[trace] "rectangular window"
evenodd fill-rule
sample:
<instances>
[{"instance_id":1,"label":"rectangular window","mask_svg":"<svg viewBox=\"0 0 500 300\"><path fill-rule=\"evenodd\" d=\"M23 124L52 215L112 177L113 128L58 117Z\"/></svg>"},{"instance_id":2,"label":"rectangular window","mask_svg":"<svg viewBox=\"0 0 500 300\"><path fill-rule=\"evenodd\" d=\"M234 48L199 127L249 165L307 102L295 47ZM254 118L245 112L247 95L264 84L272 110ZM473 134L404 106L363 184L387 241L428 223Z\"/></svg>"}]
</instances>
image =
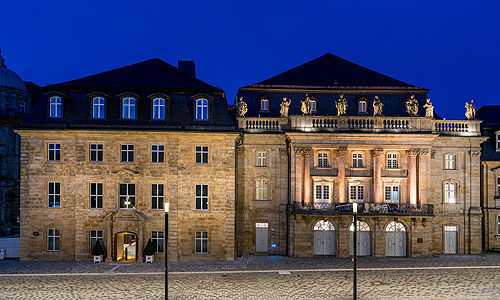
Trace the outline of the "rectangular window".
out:
<instances>
[{"instance_id":1,"label":"rectangular window","mask_svg":"<svg viewBox=\"0 0 500 300\"><path fill-rule=\"evenodd\" d=\"M363 168L363 157L361 153L353 153L352 156L352 168Z\"/></svg>"},{"instance_id":2,"label":"rectangular window","mask_svg":"<svg viewBox=\"0 0 500 300\"><path fill-rule=\"evenodd\" d=\"M208 210L208 185L204 184L200 184L195 186L195 209L198 210Z\"/></svg>"},{"instance_id":3,"label":"rectangular window","mask_svg":"<svg viewBox=\"0 0 500 300\"><path fill-rule=\"evenodd\" d=\"M399 203L399 186L385 186L385 202L390 203Z\"/></svg>"},{"instance_id":4,"label":"rectangular window","mask_svg":"<svg viewBox=\"0 0 500 300\"><path fill-rule=\"evenodd\" d=\"M328 167L328 153L323 152L319 152L321 153L318 153L318 167Z\"/></svg>"},{"instance_id":5,"label":"rectangular window","mask_svg":"<svg viewBox=\"0 0 500 300\"><path fill-rule=\"evenodd\" d=\"M445 182L445 203L456 203L456 183L447 182L446 184Z\"/></svg>"},{"instance_id":6,"label":"rectangular window","mask_svg":"<svg viewBox=\"0 0 500 300\"><path fill-rule=\"evenodd\" d=\"M367 105L366 101L360 101L358 104L358 113L366 113L367 111Z\"/></svg>"},{"instance_id":7,"label":"rectangular window","mask_svg":"<svg viewBox=\"0 0 500 300\"><path fill-rule=\"evenodd\" d=\"M25 103L26 102L22 102L22 101L18 103L18 111L22 113L25 113L26 112Z\"/></svg>"},{"instance_id":8,"label":"rectangular window","mask_svg":"<svg viewBox=\"0 0 500 300\"><path fill-rule=\"evenodd\" d=\"M56 207L60 207L60 183L58 182L49 182L48 185L48 206L49 208Z\"/></svg>"},{"instance_id":9,"label":"rectangular window","mask_svg":"<svg viewBox=\"0 0 500 300\"><path fill-rule=\"evenodd\" d=\"M500 177L497 177L497 196L500 197Z\"/></svg>"},{"instance_id":10,"label":"rectangular window","mask_svg":"<svg viewBox=\"0 0 500 300\"><path fill-rule=\"evenodd\" d=\"M48 237L47 244L47 250L50 251L60 251L60 230L56 229L48 229L48 234L47 239Z\"/></svg>"},{"instance_id":11,"label":"rectangular window","mask_svg":"<svg viewBox=\"0 0 500 300\"><path fill-rule=\"evenodd\" d=\"M261 111L269 111L269 100L265 99L261 100Z\"/></svg>"},{"instance_id":12,"label":"rectangular window","mask_svg":"<svg viewBox=\"0 0 500 300\"><path fill-rule=\"evenodd\" d=\"M398 164L397 155L396 153L388 153L387 156L387 168L390 169L396 169L398 168Z\"/></svg>"},{"instance_id":13,"label":"rectangular window","mask_svg":"<svg viewBox=\"0 0 500 300\"><path fill-rule=\"evenodd\" d=\"M256 200L268 200L268 183L267 179L257 179L256 182Z\"/></svg>"},{"instance_id":14,"label":"rectangular window","mask_svg":"<svg viewBox=\"0 0 500 300\"><path fill-rule=\"evenodd\" d=\"M204 254L208 253L208 232L197 232L199 231L195 232L195 253L200 254Z\"/></svg>"},{"instance_id":15,"label":"rectangular window","mask_svg":"<svg viewBox=\"0 0 500 300\"><path fill-rule=\"evenodd\" d=\"M500 215L498 216L497 217L497 234L500 235Z\"/></svg>"},{"instance_id":16,"label":"rectangular window","mask_svg":"<svg viewBox=\"0 0 500 300\"><path fill-rule=\"evenodd\" d=\"M360 185L351 185L350 188L350 202L364 202L364 186Z\"/></svg>"},{"instance_id":17,"label":"rectangular window","mask_svg":"<svg viewBox=\"0 0 500 300\"><path fill-rule=\"evenodd\" d=\"M316 185L315 188L315 202L330 202L330 185Z\"/></svg>"},{"instance_id":18,"label":"rectangular window","mask_svg":"<svg viewBox=\"0 0 500 300\"><path fill-rule=\"evenodd\" d=\"M450 170L455 170L456 168L456 156L454 155L446 154L445 157L445 169Z\"/></svg>"},{"instance_id":19,"label":"rectangular window","mask_svg":"<svg viewBox=\"0 0 500 300\"><path fill-rule=\"evenodd\" d=\"M51 161L60 161L61 153L61 148L60 144L48 144L48 160Z\"/></svg>"},{"instance_id":20,"label":"rectangular window","mask_svg":"<svg viewBox=\"0 0 500 300\"><path fill-rule=\"evenodd\" d=\"M122 209L131 209L135 208L135 184L131 184L125 183L127 184L119 184L119 208Z\"/></svg>"},{"instance_id":21,"label":"rectangular window","mask_svg":"<svg viewBox=\"0 0 500 300\"><path fill-rule=\"evenodd\" d=\"M93 118L100 119L104 118L104 111L105 99L101 97L96 97L92 99L93 109Z\"/></svg>"},{"instance_id":22,"label":"rectangular window","mask_svg":"<svg viewBox=\"0 0 500 300\"><path fill-rule=\"evenodd\" d=\"M312 100L309 103L309 107L311 112L316 112L317 110L317 105L316 101Z\"/></svg>"},{"instance_id":23,"label":"rectangular window","mask_svg":"<svg viewBox=\"0 0 500 300\"><path fill-rule=\"evenodd\" d=\"M499 151L500 151L500 134L497 134L496 137L497 141L497 145L496 150Z\"/></svg>"},{"instance_id":24,"label":"rectangular window","mask_svg":"<svg viewBox=\"0 0 500 300\"><path fill-rule=\"evenodd\" d=\"M160 209L162 210L164 206L164 185L162 184L152 184L151 187L151 201L152 205L151 208L154 209Z\"/></svg>"},{"instance_id":25,"label":"rectangular window","mask_svg":"<svg viewBox=\"0 0 500 300\"><path fill-rule=\"evenodd\" d=\"M102 209L103 191L103 184L101 183L90 183L90 208L93 209Z\"/></svg>"},{"instance_id":26,"label":"rectangular window","mask_svg":"<svg viewBox=\"0 0 500 300\"><path fill-rule=\"evenodd\" d=\"M161 120L165 119L165 99L161 98L157 98L153 99L153 119L157 120Z\"/></svg>"},{"instance_id":27,"label":"rectangular window","mask_svg":"<svg viewBox=\"0 0 500 300\"><path fill-rule=\"evenodd\" d=\"M93 162L102 162L103 160L103 145L101 144L90 144L90 161Z\"/></svg>"},{"instance_id":28,"label":"rectangular window","mask_svg":"<svg viewBox=\"0 0 500 300\"><path fill-rule=\"evenodd\" d=\"M208 164L208 146L196 146L195 149L195 163L198 164Z\"/></svg>"},{"instance_id":29,"label":"rectangular window","mask_svg":"<svg viewBox=\"0 0 500 300\"><path fill-rule=\"evenodd\" d=\"M62 118L62 98L57 96L55 96L50 98L50 117L53 118Z\"/></svg>"},{"instance_id":30,"label":"rectangular window","mask_svg":"<svg viewBox=\"0 0 500 300\"><path fill-rule=\"evenodd\" d=\"M164 232L162 231L152 231L151 234L151 240L153 244L155 249L156 249L156 253L163 253L164 245Z\"/></svg>"},{"instance_id":31,"label":"rectangular window","mask_svg":"<svg viewBox=\"0 0 500 300\"><path fill-rule=\"evenodd\" d=\"M151 162L154 163L163 163L164 161L164 145L152 145L151 152Z\"/></svg>"},{"instance_id":32,"label":"rectangular window","mask_svg":"<svg viewBox=\"0 0 500 300\"><path fill-rule=\"evenodd\" d=\"M127 97L122 100L123 105L122 106L122 118L125 119L135 119L136 109L136 99L134 98Z\"/></svg>"},{"instance_id":33,"label":"rectangular window","mask_svg":"<svg viewBox=\"0 0 500 300\"><path fill-rule=\"evenodd\" d=\"M121 145L121 162L131 163L134 162L134 145Z\"/></svg>"},{"instance_id":34,"label":"rectangular window","mask_svg":"<svg viewBox=\"0 0 500 300\"><path fill-rule=\"evenodd\" d=\"M267 165L267 152L257 152L257 166L260 167L266 167Z\"/></svg>"},{"instance_id":35,"label":"rectangular window","mask_svg":"<svg viewBox=\"0 0 500 300\"><path fill-rule=\"evenodd\" d=\"M101 245L104 249L103 238L103 231L101 230L90 230L90 245L89 252L93 252L92 251L96 243L99 241Z\"/></svg>"}]
</instances>

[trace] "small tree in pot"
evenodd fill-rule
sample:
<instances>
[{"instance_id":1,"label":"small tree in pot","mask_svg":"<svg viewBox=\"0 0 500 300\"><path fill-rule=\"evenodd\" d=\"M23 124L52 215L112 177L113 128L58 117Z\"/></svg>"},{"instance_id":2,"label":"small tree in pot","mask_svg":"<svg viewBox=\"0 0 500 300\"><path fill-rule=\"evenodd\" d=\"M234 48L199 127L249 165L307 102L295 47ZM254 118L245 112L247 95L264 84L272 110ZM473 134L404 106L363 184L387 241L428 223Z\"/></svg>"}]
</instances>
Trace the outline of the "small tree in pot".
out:
<instances>
[{"instance_id":1,"label":"small tree in pot","mask_svg":"<svg viewBox=\"0 0 500 300\"><path fill-rule=\"evenodd\" d=\"M101 244L101 240L97 240L91 252L91 253L94 257L94 263L99 263L103 262L104 250Z\"/></svg>"},{"instance_id":2,"label":"small tree in pot","mask_svg":"<svg viewBox=\"0 0 500 300\"><path fill-rule=\"evenodd\" d=\"M147 244L143 252L143 253L146 258L146 263L152 263L154 260L154 255L156 252L156 250L151 240L152 239L149 239Z\"/></svg>"}]
</instances>

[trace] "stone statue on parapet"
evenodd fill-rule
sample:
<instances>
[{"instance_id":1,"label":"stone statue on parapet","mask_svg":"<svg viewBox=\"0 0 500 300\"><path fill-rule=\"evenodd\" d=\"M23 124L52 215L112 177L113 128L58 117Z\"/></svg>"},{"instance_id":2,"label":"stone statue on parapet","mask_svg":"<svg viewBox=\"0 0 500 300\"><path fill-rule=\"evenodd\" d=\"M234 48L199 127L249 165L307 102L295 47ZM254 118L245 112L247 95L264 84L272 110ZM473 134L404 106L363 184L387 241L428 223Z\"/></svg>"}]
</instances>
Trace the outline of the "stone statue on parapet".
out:
<instances>
[{"instance_id":1,"label":"stone statue on parapet","mask_svg":"<svg viewBox=\"0 0 500 300\"><path fill-rule=\"evenodd\" d=\"M237 105L238 106L237 111L238 117L244 117L248 110L247 105L245 101L243 101L243 97L240 97L240 98Z\"/></svg>"},{"instance_id":2,"label":"stone statue on parapet","mask_svg":"<svg viewBox=\"0 0 500 300\"><path fill-rule=\"evenodd\" d=\"M346 113L347 107L347 103L346 99L345 99L343 94L342 93L337 101L336 99L337 116L345 115Z\"/></svg>"},{"instance_id":3,"label":"stone statue on parapet","mask_svg":"<svg viewBox=\"0 0 500 300\"><path fill-rule=\"evenodd\" d=\"M378 96L375 96L373 104L374 112L373 116L382 116L382 112L384 104L379 100Z\"/></svg>"},{"instance_id":4,"label":"stone statue on parapet","mask_svg":"<svg viewBox=\"0 0 500 300\"><path fill-rule=\"evenodd\" d=\"M281 117L288 117L288 115L289 107L291 103L291 99L286 99L288 98L284 97L281 104L280 105L281 109L280 110Z\"/></svg>"},{"instance_id":5,"label":"stone statue on parapet","mask_svg":"<svg viewBox=\"0 0 500 300\"><path fill-rule=\"evenodd\" d=\"M430 101L429 97L428 99L427 97L426 102L423 106L426 110L426 114L425 117L428 117L433 118L433 111L434 107Z\"/></svg>"},{"instance_id":6,"label":"stone statue on parapet","mask_svg":"<svg viewBox=\"0 0 500 300\"><path fill-rule=\"evenodd\" d=\"M309 115L311 114L310 101L310 97L306 93L304 100L301 101L301 110L304 115Z\"/></svg>"},{"instance_id":7,"label":"stone statue on parapet","mask_svg":"<svg viewBox=\"0 0 500 300\"><path fill-rule=\"evenodd\" d=\"M473 105L474 100L471 100L470 105L467 101L465 105L466 111L465 115L467 119L475 119L476 112L476 108L474 104Z\"/></svg>"},{"instance_id":8,"label":"stone statue on parapet","mask_svg":"<svg viewBox=\"0 0 500 300\"><path fill-rule=\"evenodd\" d=\"M4 64L5 60L1 55L2 52L0 48L0 67L5 67L5 62Z\"/></svg>"},{"instance_id":9,"label":"stone statue on parapet","mask_svg":"<svg viewBox=\"0 0 500 300\"><path fill-rule=\"evenodd\" d=\"M416 100L414 95L411 95L409 99L406 102L406 106L408 114L415 116L418 114L418 101Z\"/></svg>"}]
</instances>

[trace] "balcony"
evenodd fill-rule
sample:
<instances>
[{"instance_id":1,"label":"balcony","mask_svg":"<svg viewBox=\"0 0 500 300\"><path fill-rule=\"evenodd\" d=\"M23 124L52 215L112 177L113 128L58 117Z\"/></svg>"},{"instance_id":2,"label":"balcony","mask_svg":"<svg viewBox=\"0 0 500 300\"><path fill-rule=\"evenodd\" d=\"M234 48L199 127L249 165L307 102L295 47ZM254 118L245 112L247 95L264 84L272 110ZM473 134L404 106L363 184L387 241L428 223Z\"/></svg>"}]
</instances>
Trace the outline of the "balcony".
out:
<instances>
[{"instance_id":1,"label":"balcony","mask_svg":"<svg viewBox=\"0 0 500 300\"><path fill-rule=\"evenodd\" d=\"M358 215L373 216L434 216L434 205L430 204L400 204L378 203L358 203ZM333 215L352 215L353 207L352 203L307 203L295 202L293 205L292 213L299 214L310 214Z\"/></svg>"}]
</instances>

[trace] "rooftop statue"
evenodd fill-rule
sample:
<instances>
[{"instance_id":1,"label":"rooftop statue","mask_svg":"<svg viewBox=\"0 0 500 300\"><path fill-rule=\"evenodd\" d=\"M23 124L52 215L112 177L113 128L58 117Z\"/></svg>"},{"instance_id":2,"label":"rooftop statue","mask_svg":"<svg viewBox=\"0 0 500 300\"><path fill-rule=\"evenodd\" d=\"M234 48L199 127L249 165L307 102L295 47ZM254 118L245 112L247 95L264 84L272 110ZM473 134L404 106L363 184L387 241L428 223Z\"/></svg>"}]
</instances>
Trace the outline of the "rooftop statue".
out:
<instances>
[{"instance_id":1,"label":"rooftop statue","mask_svg":"<svg viewBox=\"0 0 500 300\"><path fill-rule=\"evenodd\" d=\"M346 99L345 99L343 94L342 94L338 97L340 97L337 101L336 99L337 116L345 115L346 113L347 107L347 103Z\"/></svg>"},{"instance_id":2,"label":"rooftop statue","mask_svg":"<svg viewBox=\"0 0 500 300\"><path fill-rule=\"evenodd\" d=\"M243 97L240 97L238 104L237 113L239 118L240 117L244 117L248 110L246 102L243 101Z\"/></svg>"},{"instance_id":3,"label":"rooftop statue","mask_svg":"<svg viewBox=\"0 0 500 300\"><path fill-rule=\"evenodd\" d=\"M415 116L418 114L418 102L414 97L416 96L412 95L411 95L409 99L406 101L406 105L407 111L410 115Z\"/></svg>"},{"instance_id":4,"label":"rooftop statue","mask_svg":"<svg viewBox=\"0 0 500 300\"><path fill-rule=\"evenodd\" d=\"M433 111L434 107L430 101L429 97L428 99L427 97L426 102L423 106L426 110L426 114L425 117L428 117L433 118Z\"/></svg>"},{"instance_id":5,"label":"rooftop statue","mask_svg":"<svg viewBox=\"0 0 500 300\"><path fill-rule=\"evenodd\" d=\"M473 105L474 100L471 100L470 105L467 101L465 105L466 111L465 115L467 119L475 119L476 112L476 108L474 104Z\"/></svg>"},{"instance_id":6,"label":"rooftop statue","mask_svg":"<svg viewBox=\"0 0 500 300\"><path fill-rule=\"evenodd\" d=\"M382 116L382 107L385 105L379 100L378 96L375 96L373 105L374 111L374 116Z\"/></svg>"},{"instance_id":7,"label":"rooftop statue","mask_svg":"<svg viewBox=\"0 0 500 300\"><path fill-rule=\"evenodd\" d=\"M280 105L281 109L280 110L281 117L288 117L288 115L289 107L291 103L291 99L286 99L288 98L284 97L281 104Z\"/></svg>"},{"instance_id":8,"label":"rooftop statue","mask_svg":"<svg viewBox=\"0 0 500 300\"><path fill-rule=\"evenodd\" d=\"M2 52L0 48L0 67L6 67L4 61L5 63L5 59L3 59L2 55L1 57L1 52Z\"/></svg>"},{"instance_id":9,"label":"rooftop statue","mask_svg":"<svg viewBox=\"0 0 500 300\"><path fill-rule=\"evenodd\" d=\"M306 93L304 100L301 101L301 110L304 115L309 115L311 114L310 101L310 97Z\"/></svg>"}]
</instances>

